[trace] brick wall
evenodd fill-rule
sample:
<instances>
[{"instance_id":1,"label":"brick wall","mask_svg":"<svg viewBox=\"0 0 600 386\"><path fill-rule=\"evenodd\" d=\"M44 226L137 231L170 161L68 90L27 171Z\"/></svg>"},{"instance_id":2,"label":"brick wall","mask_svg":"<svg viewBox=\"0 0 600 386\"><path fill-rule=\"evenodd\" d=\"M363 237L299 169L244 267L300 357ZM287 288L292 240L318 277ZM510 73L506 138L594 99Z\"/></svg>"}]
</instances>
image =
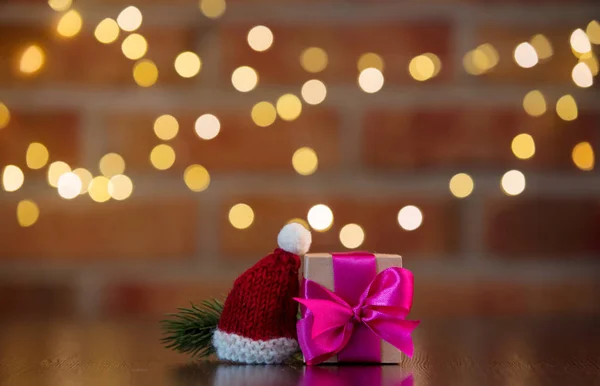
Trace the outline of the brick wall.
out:
<instances>
[{"instance_id":1,"label":"brick wall","mask_svg":"<svg viewBox=\"0 0 600 386\"><path fill-rule=\"evenodd\" d=\"M323 202L332 209L336 220L329 232L313 233L313 250L343 250L337 235L344 223L359 223L367 235L361 249L400 253L416 275L415 316L479 314L597 313L600 309L600 184L597 171L583 172L574 167L570 154L575 144L588 140L596 150L600 144L598 88L578 89L569 77L576 60L569 47L569 34L600 14L596 1L378 1L230 1L225 16L216 21L201 16L195 1L139 0L137 4L145 17L140 31L149 41L149 55L161 70L158 84L146 90L136 86L131 76L132 62L121 55L120 44L102 45L93 38L94 26L105 17L115 17L128 2L120 0L74 1L84 20L84 31L73 39L58 38L52 27L58 15L42 0L10 0L0 3L0 99L11 111L10 125L0 131L0 166L13 163L25 170L26 183L19 191L0 195L0 315L158 316L188 302L226 293L233 278L275 246L275 234L290 218L305 217L310 206ZM33 140L46 144L52 158L98 173L98 159L109 151L121 154L135 186L133 196L122 202L95 203L87 196L66 202L44 181L46 170L27 170L24 151ZM314 77L324 81L329 90L325 102L318 106L304 105L300 119L260 128L251 122L250 107L262 100L274 101L285 92L299 93L303 82ZM150 150L161 142L152 131L153 119L168 112L180 122L180 134L170 142L178 155L174 167L160 173L147 161ZM512 61L512 49L538 32L548 36L555 52L551 60L526 71ZM376 52L385 59L385 87L371 96L356 86L356 60L364 52ZM501 57L496 69L478 78L467 74L461 64L465 53L483 43L492 43ZM22 77L14 71L18 52L34 41L46 51L47 64L36 77ZM406 69L411 58L425 52L434 52L443 64L439 75L423 84L412 79ZM291 167L292 152L303 145L313 148L319 156L319 169L313 176L298 176ZM171 65L176 55L185 49L197 52L204 63L199 77L181 79ZM202 163L211 173L211 186L202 193L189 192L182 179L183 170L191 163ZM259 71L259 88L245 95L234 90L229 79L233 68L247 64ZM323 47L330 60L324 72L310 75L299 66L300 51L310 46ZM250 51L245 39L248 29L257 24L265 24L274 32L275 44L265 53ZM200 141L193 132L193 121L203 113L217 114L221 122L221 134L211 141ZM504 171L517 168L525 173L528 185L523 195L507 197L498 185ZM526 115L521 105L524 94L535 88L542 90L548 99L548 112L537 119ZM253 207L256 219L250 228L238 231L227 222L229 208L240 201ZM33 227L21 228L14 217L17 201L31 198L39 204L41 216ZM536 154L531 160L519 160L510 153L511 138L520 133L530 133L536 141ZM423 225L411 233L400 228L395 216L404 205L417 205L425 215ZM457 172L468 172L475 180L474 194L461 200L450 195L447 182ZM566 92L576 97L580 118L564 122L554 113L554 102Z\"/></svg>"}]
</instances>

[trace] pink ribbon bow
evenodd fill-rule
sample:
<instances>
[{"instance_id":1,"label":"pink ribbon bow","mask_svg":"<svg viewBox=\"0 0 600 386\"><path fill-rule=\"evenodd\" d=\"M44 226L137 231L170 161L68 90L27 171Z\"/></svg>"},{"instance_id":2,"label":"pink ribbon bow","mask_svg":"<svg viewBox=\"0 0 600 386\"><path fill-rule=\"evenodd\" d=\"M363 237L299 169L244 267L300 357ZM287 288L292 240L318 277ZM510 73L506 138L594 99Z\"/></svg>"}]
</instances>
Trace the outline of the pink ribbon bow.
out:
<instances>
[{"instance_id":1,"label":"pink ribbon bow","mask_svg":"<svg viewBox=\"0 0 600 386\"><path fill-rule=\"evenodd\" d=\"M307 364L319 364L339 353L346 347L355 330L363 324L378 337L388 342L412 358L414 348L411 333L421 322L405 320L412 306L414 282L412 273L404 268L392 267L377 274L360 296L357 304L350 304L331 291L310 280L303 280L303 298L293 298L306 307L303 319L299 320L297 326L299 342ZM376 362L378 358L368 358Z\"/></svg>"}]
</instances>

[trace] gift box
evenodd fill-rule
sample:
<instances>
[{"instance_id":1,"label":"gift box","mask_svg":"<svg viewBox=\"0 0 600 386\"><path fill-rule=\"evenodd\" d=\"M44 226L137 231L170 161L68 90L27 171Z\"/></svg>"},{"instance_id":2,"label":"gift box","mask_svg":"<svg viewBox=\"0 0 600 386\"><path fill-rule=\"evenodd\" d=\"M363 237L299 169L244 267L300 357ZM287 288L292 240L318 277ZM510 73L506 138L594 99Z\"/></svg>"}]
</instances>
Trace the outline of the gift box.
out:
<instances>
[{"instance_id":1,"label":"gift box","mask_svg":"<svg viewBox=\"0 0 600 386\"><path fill-rule=\"evenodd\" d=\"M347 252L345 253L314 253L304 255L301 297L296 299L301 305L302 316L297 325L299 342L307 364L352 362L399 363L407 353L411 357L413 348L410 333L420 322L405 320L412 304L413 278L410 272L402 268L402 256L390 254L373 254L366 252Z\"/></svg>"}]
</instances>

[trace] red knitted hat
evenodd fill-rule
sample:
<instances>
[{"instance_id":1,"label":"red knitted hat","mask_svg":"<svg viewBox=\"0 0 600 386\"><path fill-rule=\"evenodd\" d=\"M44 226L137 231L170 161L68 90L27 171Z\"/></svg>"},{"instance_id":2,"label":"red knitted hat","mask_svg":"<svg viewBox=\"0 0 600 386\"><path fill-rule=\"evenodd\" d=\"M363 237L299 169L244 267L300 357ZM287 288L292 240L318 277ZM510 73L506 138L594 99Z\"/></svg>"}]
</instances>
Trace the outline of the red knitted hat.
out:
<instances>
[{"instance_id":1,"label":"red knitted hat","mask_svg":"<svg viewBox=\"0 0 600 386\"><path fill-rule=\"evenodd\" d=\"M299 295L299 281L298 272L300 265L300 257L307 252L311 242L311 233L299 223L290 223L283 227L278 236L279 247L242 274L236 281L225 302L218 327L213 336L213 344L219 359L245 363L280 363L297 351L296 328L297 305L292 298Z\"/></svg>"}]
</instances>

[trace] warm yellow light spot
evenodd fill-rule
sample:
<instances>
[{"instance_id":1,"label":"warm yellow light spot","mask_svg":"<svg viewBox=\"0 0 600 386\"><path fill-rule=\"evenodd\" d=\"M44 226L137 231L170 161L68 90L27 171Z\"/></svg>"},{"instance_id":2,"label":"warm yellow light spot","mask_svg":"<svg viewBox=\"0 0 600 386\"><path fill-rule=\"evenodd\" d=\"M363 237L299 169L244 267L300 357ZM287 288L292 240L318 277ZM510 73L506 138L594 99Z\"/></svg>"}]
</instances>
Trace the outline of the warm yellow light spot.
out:
<instances>
[{"instance_id":1,"label":"warm yellow light spot","mask_svg":"<svg viewBox=\"0 0 600 386\"><path fill-rule=\"evenodd\" d=\"M1 102L0 103L0 129L2 129L6 127L10 121L10 116L11 118L10 112L7 106Z\"/></svg>"},{"instance_id":2,"label":"warm yellow light spot","mask_svg":"<svg viewBox=\"0 0 600 386\"><path fill-rule=\"evenodd\" d=\"M70 166L64 162L60 161L56 161L51 163L48 169L47 175L47 179L50 186L54 187L58 187L58 181L60 176L66 173L71 172Z\"/></svg>"},{"instance_id":3,"label":"warm yellow light spot","mask_svg":"<svg viewBox=\"0 0 600 386\"><path fill-rule=\"evenodd\" d=\"M357 62L357 67L359 72L364 70L368 68L375 68L382 72L383 72L384 68L384 62L380 55L370 52L361 55Z\"/></svg>"},{"instance_id":4,"label":"warm yellow light spot","mask_svg":"<svg viewBox=\"0 0 600 386\"><path fill-rule=\"evenodd\" d=\"M296 119L301 114L302 108L302 104L299 98L292 94L284 94L277 100L276 104L276 108L277 112L281 119L288 121L292 121Z\"/></svg>"},{"instance_id":5,"label":"warm yellow light spot","mask_svg":"<svg viewBox=\"0 0 600 386\"><path fill-rule=\"evenodd\" d=\"M383 75L379 69L373 68L368 68L360 72L358 79L359 86L364 92L369 93L374 93L378 91L382 88L384 83L384 79Z\"/></svg>"},{"instance_id":6,"label":"warm yellow light spot","mask_svg":"<svg viewBox=\"0 0 600 386\"><path fill-rule=\"evenodd\" d=\"M172 139L177 135L179 128L178 122L175 117L167 114L158 117L155 121L153 126L155 134L159 139L164 140L168 140Z\"/></svg>"},{"instance_id":7,"label":"warm yellow light spot","mask_svg":"<svg viewBox=\"0 0 600 386\"><path fill-rule=\"evenodd\" d=\"M200 9L203 14L208 18L215 19L221 17L224 13L226 9L226 4L225 0L200 0Z\"/></svg>"},{"instance_id":8,"label":"warm yellow light spot","mask_svg":"<svg viewBox=\"0 0 600 386\"><path fill-rule=\"evenodd\" d=\"M254 89L258 82L258 75L256 71L252 68L248 66L241 66L234 70L232 74L231 80L233 85L235 89L241 92L248 92Z\"/></svg>"},{"instance_id":9,"label":"warm yellow light spot","mask_svg":"<svg viewBox=\"0 0 600 386\"><path fill-rule=\"evenodd\" d=\"M535 34L530 41L531 46L534 48L537 54L538 58L542 60L550 58L553 54L553 50L552 46L550 42L544 35L540 34Z\"/></svg>"},{"instance_id":10,"label":"warm yellow light spot","mask_svg":"<svg viewBox=\"0 0 600 386\"><path fill-rule=\"evenodd\" d=\"M341 243L345 248L352 249L359 247L364 242L365 236L363 229L359 225L355 224L347 224L342 228L340 232L339 237Z\"/></svg>"},{"instance_id":11,"label":"warm yellow light spot","mask_svg":"<svg viewBox=\"0 0 600 386\"><path fill-rule=\"evenodd\" d=\"M251 117L253 121L257 126L261 127L265 127L269 126L275 122L277 114L275 107L270 102L263 101L254 105L251 112Z\"/></svg>"},{"instance_id":12,"label":"warm yellow light spot","mask_svg":"<svg viewBox=\"0 0 600 386\"><path fill-rule=\"evenodd\" d=\"M127 199L132 194L133 188L133 184L130 178L123 174L119 174L110 178L108 185L108 192L111 198L119 201Z\"/></svg>"},{"instance_id":13,"label":"warm yellow light spot","mask_svg":"<svg viewBox=\"0 0 600 386\"><path fill-rule=\"evenodd\" d=\"M546 101L542 93L538 90L532 90L526 94L523 100L523 107L526 113L531 116L536 117L543 115L547 109Z\"/></svg>"},{"instance_id":14,"label":"warm yellow light spot","mask_svg":"<svg viewBox=\"0 0 600 386\"><path fill-rule=\"evenodd\" d=\"M176 156L173 148L165 144L161 144L154 147L151 152L150 157L150 162L156 169L161 170L165 170L170 168L174 164Z\"/></svg>"},{"instance_id":15,"label":"warm yellow light spot","mask_svg":"<svg viewBox=\"0 0 600 386\"><path fill-rule=\"evenodd\" d=\"M324 49L317 47L311 47L306 49L301 53L300 60L301 65L306 72L315 73L320 72L324 70L327 66L328 62L328 57L326 52Z\"/></svg>"},{"instance_id":16,"label":"warm yellow light spot","mask_svg":"<svg viewBox=\"0 0 600 386\"><path fill-rule=\"evenodd\" d=\"M48 0L48 3L50 7L54 10L58 12L62 12L67 10L71 7L72 3L72 0Z\"/></svg>"},{"instance_id":17,"label":"warm yellow light spot","mask_svg":"<svg viewBox=\"0 0 600 386\"><path fill-rule=\"evenodd\" d=\"M524 191L526 184L525 177L523 173L517 170L511 170L504 174L501 180L501 187L505 194L512 196L518 195Z\"/></svg>"},{"instance_id":18,"label":"warm yellow light spot","mask_svg":"<svg viewBox=\"0 0 600 386\"><path fill-rule=\"evenodd\" d=\"M121 47L123 53L128 59L135 60L142 58L146 54L148 46L146 39L140 34L135 33L126 37L123 41Z\"/></svg>"},{"instance_id":19,"label":"warm yellow light spot","mask_svg":"<svg viewBox=\"0 0 600 386\"><path fill-rule=\"evenodd\" d=\"M134 82L141 87L150 87L155 84L158 79L158 69L153 61L145 59L138 61L134 66L133 71Z\"/></svg>"},{"instance_id":20,"label":"warm yellow light spot","mask_svg":"<svg viewBox=\"0 0 600 386\"><path fill-rule=\"evenodd\" d=\"M200 72L201 68L201 61L198 55L192 52L188 51L180 53L176 58L174 65L176 72L182 77L186 78L190 78L196 75Z\"/></svg>"},{"instance_id":21,"label":"warm yellow light spot","mask_svg":"<svg viewBox=\"0 0 600 386\"><path fill-rule=\"evenodd\" d=\"M573 81L578 87L585 88L589 87L593 85L593 75L591 70L586 63L580 62L575 65L572 71L572 77Z\"/></svg>"},{"instance_id":22,"label":"warm yellow light spot","mask_svg":"<svg viewBox=\"0 0 600 386\"><path fill-rule=\"evenodd\" d=\"M523 42L516 47L514 51L514 59L516 63L520 66L524 68L530 68L534 66L538 63L539 59L536 51L533 46L529 43Z\"/></svg>"},{"instance_id":23,"label":"warm yellow light spot","mask_svg":"<svg viewBox=\"0 0 600 386\"><path fill-rule=\"evenodd\" d=\"M134 6L129 6L121 11L118 16L117 19L118 26L123 30L129 32L135 31L141 26L143 19L142 13L139 9Z\"/></svg>"},{"instance_id":24,"label":"warm yellow light spot","mask_svg":"<svg viewBox=\"0 0 600 386\"><path fill-rule=\"evenodd\" d=\"M74 170L73 169L73 173L77 175L79 178L81 182L81 190L80 194L84 194L88 192L88 189L91 182L93 178L92 174L86 169L84 168L78 168Z\"/></svg>"},{"instance_id":25,"label":"warm yellow light spot","mask_svg":"<svg viewBox=\"0 0 600 386\"><path fill-rule=\"evenodd\" d=\"M304 83L301 90L301 94L306 103L313 105L317 105L324 101L327 93L326 87L324 83L316 79L312 79Z\"/></svg>"},{"instance_id":26,"label":"warm yellow light spot","mask_svg":"<svg viewBox=\"0 0 600 386\"><path fill-rule=\"evenodd\" d=\"M511 148L513 153L517 158L522 159L528 159L532 157L535 153L535 144L534 140L532 136L528 134L523 133L514 137L511 144Z\"/></svg>"},{"instance_id":27,"label":"warm yellow light spot","mask_svg":"<svg viewBox=\"0 0 600 386\"><path fill-rule=\"evenodd\" d=\"M583 58L583 57L579 59L579 63L585 63L588 67L594 76L598 75L599 71L599 64L597 56L592 52L590 53L592 54L588 57Z\"/></svg>"},{"instance_id":28,"label":"warm yellow light spot","mask_svg":"<svg viewBox=\"0 0 600 386\"><path fill-rule=\"evenodd\" d=\"M93 178L89 185L88 192L89 195L93 201L101 203L110 200L111 197L108 190L109 182L109 178L102 176L98 176Z\"/></svg>"},{"instance_id":29,"label":"warm yellow light spot","mask_svg":"<svg viewBox=\"0 0 600 386\"><path fill-rule=\"evenodd\" d=\"M17 216L17 220L20 226L24 227L28 227L33 225L37 222L40 213L37 205L34 201L30 200L21 200L17 205L17 211L16 209Z\"/></svg>"},{"instance_id":30,"label":"warm yellow light spot","mask_svg":"<svg viewBox=\"0 0 600 386\"><path fill-rule=\"evenodd\" d=\"M308 222L314 230L322 232L328 230L332 226L334 217L332 212L330 208L323 204L319 204L312 207L309 211L307 217Z\"/></svg>"},{"instance_id":31,"label":"warm yellow light spot","mask_svg":"<svg viewBox=\"0 0 600 386\"><path fill-rule=\"evenodd\" d=\"M39 169L45 166L49 159L49 153L47 149L44 145L40 143L34 142L29 145L26 152L26 162L27 166L31 169Z\"/></svg>"},{"instance_id":32,"label":"warm yellow light spot","mask_svg":"<svg viewBox=\"0 0 600 386\"><path fill-rule=\"evenodd\" d=\"M594 168L595 158L593 149L589 142L581 142L576 145L573 149L572 154L572 158L575 165L580 169L585 171L589 171Z\"/></svg>"},{"instance_id":33,"label":"warm yellow light spot","mask_svg":"<svg viewBox=\"0 0 600 386\"><path fill-rule=\"evenodd\" d=\"M297 223L301 225L307 229L308 230L310 230L308 222L306 220L299 218L293 218L286 223L288 224L293 223Z\"/></svg>"},{"instance_id":34,"label":"warm yellow light spot","mask_svg":"<svg viewBox=\"0 0 600 386\"><path fill-rule=\"evenodd\" d=\"M99 162L99 169L101 173L105 176L109 178L113 176L118 174L122 174L125 170L125 162L123 158L119 154L115 153L108 153L101 158Z\"/></svg>"},{"instance_id":35,"label":"warm yellow light spot","mask_svg":"<svg viewBox=\"0 0 600 386\"><path fill-rule=\"evenodd\" d=\"M273 43L274 38L271 30L265 26L259 25L254 27L248 32L247 39L249 45L252 49L256 51L261 52L265 51L269 49Z\"/></svg>"},{"instance_id":36,"label":"warm yellow light spot","mask_svg":"<svg viewBox=\"0 0 600 386\"><path fill-rule=\"evenodd\" d=\"M590 40L585 32L581 29L577 29L570 35L570 41L571 47L573 51L579 54L585 54L591 51L591 44Z\"/></svg>"},{"instance_id":37,"label":"warm yellow light spot","mask_svg":"<svg viewBox=\"0 0 600 386\"><path fill-rule=\"evenodd\" d=\"M432 59L428 56L423 55L419 55L411 60L409 64L409 73L415 80L420 81L424 81L429 79L433 77L435 72L435 65Z\"/></svg>"},{"instance_id":38,"label":"warm yellow light spot","mask_svg":"<svg viewBox=\"0 0 600 386\"><path fill-rule=\"evenodd\" d=\"M210 175L207 169L200 165L195 164L187 167L184 173L184 181L187 186L191 190L195 192L201 192L207 189L210 183Z\"/></svg>"},{"instance_id":39,"label":"warm yellow light spot","mask_svg":"<svg viewBox=\"0 0 600 386\"><path fill-rule=\"evenodd\" d=\"M310 175L314 173L317 169L318 165L318 158L316 152L312 149L308 147L303 147L296 150L293 155L292 160L292 165L296 172L302 175Z\"/></svg>"},{"instance_id":40,"label":"warm yellow light spot","mask_svg":"<svg viewBox=\"0 0 600 386\"><path fill-rule=\"evenodd\" d=\"M399 224L404 230L411 231L415 230L419 228L423 221L423 217L422 213L418 207L411 205L403 207L398 213L397 218Z\"/></svg>"},{"instance_id":41,"label":"warm yellow light spot","mask_svg":"<svg viewBox=\"0 0 600 386\"><path fill-rule=\"evenodd\" d=\"M594 20L588 24L586 29L586 33L590 42L597 45L600 44L600 24L598 21Z\"/></svg>"},{"instance_id":42,"label":"warm yellow light spot","mask_svg":"<svg viewBox=\"0 0 600 386\"><path fill-rule=\"evenodd\" d=\"M119 27L116 21L110 18L105 18L99 23L95 29L94 34L98 41L104 44L109 44L114 42L118 37L120 33Z\"/></svg>"},{"instance_id":43,"label":"warm yellow light spot","mask_svg":"<svg viewBox=\"0 0 600 386\"><path fill-rule=\"evenodd\" d=\"M560 118L566 121L570 121L575 120L578 116L578 110L577 105L575 99L570 95L568 94L563 96L557 101L556 108L557 113Z\"/></svg>"},{"instance_id":44,"label":"warm yellow light spot","mask_svg":"<svg viewBox=\"0 0 600 386\"><path fill-rule=\"evenodd\" d=\"M480 75L494 68L499 63L499 55L495 47L488 43L485 43L470 51L463 57L463 65L467 73L474 75Z\"/></svg>"},{"instance_id":45,"label":"warm yellow light spot","mask_svg":"<svg viewBox=\"0 0 600 386\"><path fill-rule=\"evenodd\" d=\"M24 175L21 169L14 165L7 165L4 169L2 179L4 191L11 192L17 191L23 184L24 182Z\"/></svg>"},{"instance_id":46,"label":"warm yellow light spot","mask_svg":"<svg viewBox=\"0 0 600 386\"><path fill-rule=\"evenodd\" d=\"M220 122L217 117L211 114L204 114L197 119L195 123L195 130L197 134L201 139L208 140L215 138L219 134L220 130Z\"/></svg>"},{"instance_id":47,"label":"warm yellow light spot","mask_svg":"<svg viewBox=\"0 0 600 386\"><path fill-rule=\"evenodd\" d=\"M231 208L229 212L229 220L232 226L237 229L245 229L251 226L254 220L254 213L252 209L249 205L242 203L238 203Z\"/></svg>"},{"instance_id":48,"label":"warm yellow light spot","mask_svg":"<svg viewBox=\"0 0 600 386\"><path fill-rule=\"evenodd\" d=\"M70 10L63 15L59 20L56 29L58 34L64 37L70 38L75 36L81 31L83 22L80 14L75 10Z\"/></svg>"},{"instance_id":49,"label":"warm yellow light spot","mask_svg":"<svg viewBox=\"0 0 600 386\"><path fill-rule=\"evenodd\" d=\"M22 54L19 63L19 69L22 73L27 74L33 74L39 71L43 67L45 60L45 54L41 47L35 44L27 47Z\"/></svg>"},{"instance_id":50,"label":"warm yellow light spot","mask_svg":"<svg viewBox=\"0 0 600 386\"><path fill-rule=\"evenodd\" d=\"M72 172L68 172L61 175L58 180L57 187L58 193L62 198L67 199L72 199L76 197L81 193L82 189L82 182L78 175Z\"/></svg>"},{"instance_id":51,"label":"warm yellow light spot","mask_svg":"<svg viewBox=\"0 0 600 386\"><path fill-rule=\"evenodd\" d=\"M469 196L473 192L474 188L474 182L472 178L467 174L463 173L459 173L452 177L449 183L449 187L450 191L455 197L460 198L464 198Z\"/></svg>"}]
</instances>

